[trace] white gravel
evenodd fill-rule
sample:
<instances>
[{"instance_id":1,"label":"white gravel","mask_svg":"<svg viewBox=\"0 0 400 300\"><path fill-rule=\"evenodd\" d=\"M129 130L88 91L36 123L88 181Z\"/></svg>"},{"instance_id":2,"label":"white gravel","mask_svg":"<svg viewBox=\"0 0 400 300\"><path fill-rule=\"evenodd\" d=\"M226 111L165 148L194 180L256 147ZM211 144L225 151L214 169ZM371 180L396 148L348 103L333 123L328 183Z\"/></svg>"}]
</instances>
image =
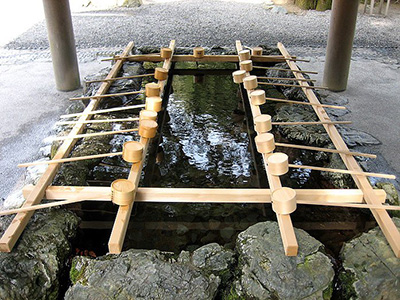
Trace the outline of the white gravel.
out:
<instances>
[{"instance_id":1,"label":"white gravel","mask_svg":"<svg viewBox=\"0 0 400 300\"><path fill-rule=\"evenodd\" d=\"M171 39L176 39L179 46L193 46L197 45L208 46L234 46L235 39L239 39L249 45L263 44L272 45L280 41L289 46L325 47L326 43L330 16L330 11L324 12L309 11L303 16L291 14L277 14L263 8L262 4L256 3L230 2L219 0L183 1L160 3L152 5L145 5L138 8L113 10L109 11L77 13L73 14L73 20L77 47L81 49L89 48L122 47L132 40L138 45L167 45ZM364 47L382 49L390 49L397 55L400 39L398 32L400 25L400 18L396 16L386 18L359 14L354 47ZM48 45L45 24L41 22L7 45L8 49L47 49Z\"/></svg>"}]
</instances>

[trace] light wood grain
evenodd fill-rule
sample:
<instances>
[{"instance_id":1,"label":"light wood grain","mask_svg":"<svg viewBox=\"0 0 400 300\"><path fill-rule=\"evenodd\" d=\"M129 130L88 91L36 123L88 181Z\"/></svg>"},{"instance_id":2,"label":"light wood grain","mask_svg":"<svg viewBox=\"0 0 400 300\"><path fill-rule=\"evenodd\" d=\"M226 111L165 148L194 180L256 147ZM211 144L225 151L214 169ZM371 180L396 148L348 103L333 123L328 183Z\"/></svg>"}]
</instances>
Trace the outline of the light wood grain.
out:
<instances>
[{"instance_id":1,"label":"light wood grain","mask_svg":"<svg viewBox=\"0 0 400 300\"><path fill-rule=\"evenodd\" d=\"M116 107L108 109L96 110L86 113L75 113L71 114L61 115L60 118L64 118L79 117L87 114L88 115L100 114L105 113L120 111L129 110L133 109L144 108L145 106L145 104L140 104L138 105L124 106L120 107ZM81 121L81 120L78 120L77 123L81 123ZM83 120L82 121L86 121L87 120Z\"/></svg>"},{"instance_id":2,"label":"light wood grain","mask_svg":"<svg viewBox=\"0 0 400 300\"><path fill-rule=\"evenodd\" d=\"M56 125L73 125L79 123L77 122L84 124L89 124L108 123L127 122L139 121L139 118L122 118L118 119L118 118L116 119L112 119L96 120L78 121L64 121L56 122Z\"/></svg>"},{"instance_id":3,"label":"light wood grain","mask_svg":"<svg viewBox=\"0 0 400 300\"><path fill-rule=\"evenodd\" d=\"M82 138L94 137L108 135L112 135L124 133L134 132L138 131L138 128L132 128L134 129L129 129L113 131L109 131L93 133L82 134L72 135L70 134L66 136L62 136L56 137L53 139L54 141L61 140L75 139Z\"/></svg>"},{"instance_id":4,"label":"light wood grain","mask_svg":"<svg viewBox=\"0 0 400 300\"><path fill-rule=\"evenodd\" d=\"M281 235L283 246L284 251L286 256L296 256L298 252L298 245L290 215L276 214ZM267 162L268 154L263 153L262 155L269 184L272 192L277 189L282 187L280 180L278 176L272 176L268 170L268 166ZM261 115L261 111L259 106L254 105L250 102L249 104L252 112L253 120L257 117ZM236 49L238 53L243 49L240 41L236 41ZM248 99L250 99L252 90L247 90Z\"/></svg>"},{"instance_id":5,"label":"light wood grain","mask_svg":"<svg viewBox=\"0 0 400 300\"><path fill-rule=\"evenodd\" d=\"M303 165L288 164L290 168L306 169L319 171L337 173L348 174L355 175L368 176L382 178L392 179L396 179L395 175L379 173L365 172L361 171L349 170L338 169L321 167Z\"/></svg>"},{"instance_id":6,"label":"light wood grain","mask_svg":"<svg viewBox=\"0 0 400 300\"><path fill-rule=\"evenodd\" d=\"M117 156L122 155L122 152L116 152L112 153L107 153L92 155L76 157L66 158L41 161L26 163L22 163L17 166L19 167L26 167L39 165L54 164L70 162L86 160L93 159L108 157Z\"/></svg>"},{"instance_id":7,"label":"light wood grain","mask_svg":"<svg viewBox=\"0 0 400 300\"><path fill-rule=\"evenodd\" d=\"M269 70L282 71L298 73L309 74L318 74L318 72L314 71L307 71L299 70L295 70L280 68L269 67L257 66L253 66L253 68L258 69L264 69Z\"/></svg>"},{"instance_id":8,"label":"light wood grain","mask_svg":"<svg viewBox=\"0 0 400 300\"><path fill-rule=\"evenodd\" d=\"M295 104L312 106L319 107L331 108L336 109L340 109L344 110L347 109L346 107L342 106L335 105L321 104L306 102L299 101L293 100L282 99L276 98L267 97L264 99L271 101L277 102L290 103Z\"/></svg>"},{"instance_id":9,"label":"light wood grain","mask_svg":"<svg viewBox=\"0 0 400 300\"><path fill-rule=\"evenodd\" d=\"M118 97L122 96L139 94L144 93L144 90L138 90L140 91L125 92L109 94L97 95L90 96L76 97L68 99L70 100L85 100L96 99L100 99L112 97Z\"/></svg>"},{"instance_id":10,"label":"light wood grain","mask_svg":"<svg viewBox=\"0 0 400 300\"><path fill-rule=\"evenodd\" d=\"M94 80L85 81L86 84L101 82L111 82L119 80L133 79L138 78L154 76L155 74L153 73L149 73L151 74L144 74L128 76L116 77L114 78Z\"/></svg>"},{"instance_id":11,"label":"light wood grain","mask_svg":"<svg viewBox=\"0 0 400 300\"><path fill-rule=\"evenodd\" d=\"M284 126L303 125L336 125L341 124L343 125L348 124L352 124L352 122L350 121L306 121L302 122L302 121L297 122L293 121L295 122L271 122L272 125L279 126Z\"/></svg>"},{"instance_id":12,"label":"light wood grain","mask_svg":"<svg viewBox=\"0 0 400 300\"><path fill-rule=\"evenodd\" d=\"M108 248L110 253L119 254L122 250L122 248L128 226L131 213L133 205L133 203L128 205L119 207L112 231L110 237L108 244ZM137 191L140 179L141 173L149 144L149 139L145 138L141 138L141 142L143 145L143 158L140 163L133 164L129 175L128 180L132 181L135 187L135 191ZM173 51L171 57L164 60L163 67L164 69L169 70L171 65L171 62L174 56L175 40L170 42L169 48ZM159 81L160 89L162 91L164 91L164 86L166 81Z\"/></svg>"},{"instance_id":13,"label":"light wood grain","mask_svg":"<svg viewBox=\"0 0 400 300\"><path fill-rule=\"evenodd\" d=\"M139 202L184 203L267 203L271 202L271 189L215 188L145 188L139 187L134 201ZM295 189L298 201L309 202L309 203L318 202L322 203L359 204L363 204L363 194L361 190L357 189ZM91 199L95 201L111 200L111 191L110 187L76 186L50 186L46 189L44 197L49 200L56 200L72 198L75 194L88 199L94 194L98 195L98 199ZM378 198L380 203L384 203L386 199L386 192L381 189L374 189L374 195ZM32 185L26 185L22 191L26 199L35 187Z\"/></svg>"},{"instance_id":14,"label":"light wood grain","mask_svg":"<svg viewBox=\"0 0 400 300\"><path fill-rule=\"evenodd\" d=\"M329 89L327 87L317 86L303 86L292 84L277 83L267 82L258 82L259 85L277 86L290 87L300 88L315 89L321 89L325 90ZM303 80L302 82L304 82Z\"/></svg>"},{"instance_id":15,"label":"light wood grain","mask_svg":"<svg viewBox=\"0 0 400 300\"><path fill-rule=\"evenodd\" d=\"M301 145L284 143L277 143L276 141L275 146L276 146L301 149L308 150L325 152L334 153L338 153L355 156L361 156L371 158L376 158L376 155L350 151L334 149L317 147Z\"/></svg>"},{"instance_id":16,"label":"light wood grain","mask_svg":"<svg viewBox=\"0 0 400 300\"><path fill-rule=\"evenodd\" d=\"M0 239L0 251L5 252L10 252L14 246L29 220L34 212L23 212L17 214ZM42 199L45 193L46 189L52 182L61 164L51 164L46 170L40 178L37 184L28 197L24 205L26 207L38 204ZM66 157L74 146L77 140L75 139L68 139L60 146L53 159L58 159ZM99 103L99 100L95 99L91 101L85 109L80 118L80 121L84 121L90 118L91 114L89 113L96 109ZM115 63L107 77L108 78L112 78L116 77L122 66L122 61ZM102 95L106 93L111 83L109 82L103 82L95 95ZM83 124L77 124L75 125L70 134L75 135L79 134L84 128ZM125 56L133 49L133 42L130 42L123 52Z\"/></svg>"},{"instance_id":17,"label":"light wood grain","mask_svg":"<svg viewBox=\"0 0 400 300\"><path fill-rule=\"evenodd\" d=\"M396 226L386 211L382 210L370 209L390 245L396 257L400 258L400 233ZM365 174L361 175L352 174L352 176L356 184L363 192L365 201L371 205L379 205L379 202L374 193L374 191L368 179ZM349 151L348 147L335 127L327 125L323 125L330 137L337 150ZM343 154L339 154L347 168L350 170L358 172L362 172L362 168L358 164L354 157ZM312 107L321 121L331 121L325 110L321 107ZM319 103L318 99L312 90L304 88L303 91L311 103ZM299 70L296 64L288 60L286 61L296 78L304 78L302 74L297 71ZM278 43L278 47L284 57L291 57L282 43Z\"/></svg>"},{"instance_id":18,"label":"light wood grain","mask_svg":"<svg viewBox=\"0 0 400 300\"><path fill-rule=\"evenodd\" d=\"M271 77L257 76L258 79L268 80L272 80L289 81L294 81L298 82L299 81L316 82L316 80L310 79L298 79L294 78L278 77Z\"/></svg>"}]
</instances>

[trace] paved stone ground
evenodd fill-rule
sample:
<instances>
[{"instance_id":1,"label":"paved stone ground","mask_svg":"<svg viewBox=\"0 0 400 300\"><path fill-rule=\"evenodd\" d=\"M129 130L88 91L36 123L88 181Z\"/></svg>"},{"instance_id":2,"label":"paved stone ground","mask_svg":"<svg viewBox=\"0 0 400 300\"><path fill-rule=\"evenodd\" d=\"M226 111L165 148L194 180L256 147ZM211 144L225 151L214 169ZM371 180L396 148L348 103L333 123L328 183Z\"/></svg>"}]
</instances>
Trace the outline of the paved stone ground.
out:
<instances>
[{"instance_id":1,"label":"paved stone ground","mask_svg":"<svg viewBox=\"0 0 400 300\"><path fill-rule=\"evenodd\" d=\"M154 0L140 8L90 12L79 12L73 14L81 76L95 72L107 64L99 62L101 57L123 48L132 39L138 45L167 45L170 39L176 39L179 46L215 45L233 46L236 39L240 39L249 46L260 44L274 45L281 40L293 54L312 58L312 62L303 68L320 70L315 77L321 84L329 17L329 12L308 12L303 15L292 15L276 14L264 9L260 1L246 1L235 0L236 3L221 0L185 1L168 1L160 3ZM51 128L68 104L67 98L80 92L61 93L55 89L44 21L41 21L20 35L16 32L12 41L0 49L0 96L1 102L0 137L0 197L6 197L23 172L15 167L19 162L33 160L37 154L42 139L47 136ZM350 75L348 91L340 93L351 101L348 106L352 112L347 118L354 122L353 127L370 133L384 143L375 149L383 154L375 167L400 174L399 140L397 130L400 126L398 115L398 94L400 86L400 54L399 15L391 14L388 18L359 15L356 32L354 58Z\"/></svg>"}]
</instances>

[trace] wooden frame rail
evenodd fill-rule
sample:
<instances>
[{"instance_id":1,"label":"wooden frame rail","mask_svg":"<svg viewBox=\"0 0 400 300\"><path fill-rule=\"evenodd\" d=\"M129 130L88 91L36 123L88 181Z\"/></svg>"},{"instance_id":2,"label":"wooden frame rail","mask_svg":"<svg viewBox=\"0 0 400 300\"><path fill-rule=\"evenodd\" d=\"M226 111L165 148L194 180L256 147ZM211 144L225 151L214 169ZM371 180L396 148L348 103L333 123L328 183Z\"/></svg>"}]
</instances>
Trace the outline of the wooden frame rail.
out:
<instances>
[{"instance_id":1,"label":"wooden frame rail","mask_svg":"<svg viewBox=\"0 0 400 300\"><path fill-rule=\"evenodd\" d=\"M237 55L205 55L200 58L195 57L192 55L173 55L171 62L229 62L236 63L240 61ZM164 60L158 55L134 55L126 56L122 55L114 59L117 61L123 59L130 61L135 61L139 62L143 61L154 62L161 62ZM285 62L285 57L280 55L266 55L262 56L251 56L251 59L255 62L265 63L270 62L272 63ZM292 61L297 59L291 58Z\"/></svg>"},{"instance_id":2,"label":"wooden frame rail","mask_svg":"<svg viewBox=\"0 0 400 300\"><path fill-rule=\"evenodd\" d=\"M108 244L109 252L115 254L119 254L122 250L123 244L128 226L130 217L134 202L130 204L125 206L120 206L113 227ZM146 138L141 138L140 142L144 145L143 154L143 158L140 163L133 164L129 175L128 180L132 181L137 190L139 183L144 160L146 156L150 140ZM172 54L171 58L165 60L163 66L164 69L169 70L171 65L172 58L174 57L173 54L175 47L175 40L171 40L169 47L172 51ZM159 81L160 86L160 90L165 93L164 89L165 81Z\"/></svg>"},{"instance_id":3,"label":"wooden frame rail","mask_svg":"<svg viewBox=\"0 0 400 300\"><path fill-rule=\"evenodd\" d=\"M17 214L0 239L0 251L5 252L10 252L14 246L34 212L23 212ZM40 203L44 195L46 189L52 182L56 174L60 167L60 164L51 164L46 170L39 180L37 184L28 197L23 205L23 207L31 206ZM66 157L75 145L77 139L69 138L63 142L55 154L54 159L60 159ZM83 112L78 121L87 121L91 116L90 112L96 110L101 100L101 99L94 97L93 98ZM117 76L122 66L124 61L120 60L114 64L106 78L109 79L113 78ZM113 82L109 81L101 84L95 96L100 96L105 94ZM69 135L74 136L80 134L85 127L83 123L77 123L72 129ZM123 53L124 56L129 55L133 48L134 44L131 41L124 50Z\"/></svg>"},{"instance_id":4,"label":"wooden frame rail","mask_svg":"<svg viewBox=\"0 0 400 300\"><path fill-rule=\"evenodd\" d=\"M276 216L277 218L283 244L285 255L290 256L296 256L298 252L298 245L291 219L290 215L283 215L277 213ZM263 154L262 156L270 188L273 191L277 189L282 187L282 185L279 177L271 175L268 171L268 167L267 160L269 154ZM260 107L253 105L249 100L249 104L251 108L253 119L261 114ZM236 41L236 49L238 54L243 49L242 45L240 41ZM250 99L250 92L252 91L247 91L247 98ZM245 99L242 100L245 101Z\"/></svg>"},{"instance_id":5,"label":"wooden frame rail","mask_svg":"<svg viewBox=\"0 0 400 300\"><path fill-rule=\"evenodd\" d=\"M400 258L400 233L396 226L390 217L387 211L380 209L371 209L371 211L381 229L389 243L396 257ZM377 199L373 189L368 179L365 175L351 175L357 186L363 193L366 204L379 205L379 200ZM334 125L323 124L324 127L331 139L337 150L344 151L349 151L349 150L340 134ZM299 79L305 79L304 77L295 63L289 60L291 56L282 43L278 43L277 46L284 57L289 58L286 62L291 70L294 76ZM354 157L340 152L339 154L349 171L363 172L362 168L359 165ZM312 89L306 88L310 85L304 81L299 81L298 84L302 86L303 91L311 103L321 104ZM327 113L322 106L312 106L320 121L322 122L331 121Z\"/></svg>"},{"instance_id":6,"label":"wooden frame rail","mask_svg":"<svg viewBox=\"0 0 400 300\"><path fill-rule=\"evenodd\" d=\"M271 189L260 189L256 188L252 189L204 188L149 188L141 187L137 190L135 202L157 202L174 203L172 202L185 203L267 203L271 202ZM333 203L351 203L358 204L363 203L363 194L361 190L357 189L295 189L298 201ZM68 199L77 195L81 198L91 199L95 193L98 197L90 201L104 201L111 200L111 191L110 187L61 186L49 186L45 192L44 198L50 200L57 200ZM384 203L386 199L386 192L381 189L374 189L374 193L380 203ZM22 190L24 197L27 198L35 186L33 185L27 185Z\"/></svg>"}]
</instances>

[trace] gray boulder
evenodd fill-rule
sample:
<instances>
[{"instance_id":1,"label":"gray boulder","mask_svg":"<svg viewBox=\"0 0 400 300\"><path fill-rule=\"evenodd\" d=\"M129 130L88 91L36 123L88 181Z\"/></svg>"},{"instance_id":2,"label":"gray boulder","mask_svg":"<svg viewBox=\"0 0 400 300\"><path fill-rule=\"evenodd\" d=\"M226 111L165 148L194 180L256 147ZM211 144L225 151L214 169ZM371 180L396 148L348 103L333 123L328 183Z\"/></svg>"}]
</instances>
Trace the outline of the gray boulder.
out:
<instances>
[{"instance_id":1,"label":"gray boulder","mask_svg":"<svg viewBox=\"0 0 400 300\"><path fill-rule=\"evenodd\" d=\"M399 195L397 191L395 186L392 183L388 182L377 182L376 184L376 188L385 190L386 194L386 203L390 204L391 205L400 205ZM400 218L400 211L389 211L389 214L394 217Z\"/></svg>"},{"instance_id":2,"label":"gray boulder","mask_svg":"<svg viewBox=\"0 0 400 300\"><path fill-rule=\"evenodd\" d=\"M330 299L332 292L332 284L334 273L330 260L322 251L323 245L312 237L302 230L295 229L296 236L299 244L299 252L297 257L286 257L283 251L278 224L274 222L264 222L255 224L239 234L236 245L236 251L238 252L239 268L240 273L225 296L225 299Z\"/></svg>"},{"instance_id":3,"label":"gray boulder","mask_svg":"<svg viewBox=\"0 0 400 300\"><path fill-rule=\"evenodd\" d=\"M67 260L71 253L71 249L70 240L75 236L79 221L75 214L69 211L62 209L52 209L54 210L37 212L34 214L13 250L9 253L0 253L0 299L58 299L60 284L60 276ZM12 218L3 216L0 220L0 234L2 235Z\"/></svg>"},{"instance_id":4,"label":"gray boulder","mask_svg":"<svg viewBox=\"0 0 400 300\"><path fill-rule=\"evenodd\" d=\"M383 300L396 299L400 299L400 260L396 257L379 227L373 229L350 241L345 243L341 251L341 257L343 261L343 271L338 275L341 282L343 299L367 299L371 300L378 299ZM393 218L398 229L400 229L400 218Z\"/></svg>"},{"instance_id":5,"label":"gray boulder","mask_svg":"<svg viewBox=\"0 0 400 300\"><path fill-rule=\"evenodd\" d=\"M92 259L84 257L74 257L70 275L73 286L67 291L65 299L99 299L99 294L103 298L114 299L214 299L218 291L221 281L220 275L226 281L229 277L229 270L235 261L233 251L226 250L217 244L209 244L198 249L192 253L184 251L177 257L172 253L155 250L129 250L118 255L110 255Z\"/></svg>"},{"instance_id":6,"label":"gray boulder","mask_svg":"<svg viewBox=\"0 0 400 300\"><path fill-rule=\"evenodd\" d=\"M325 147L330 141L329 137L325 130L322 126L306 126L296 125L294 126L279 126L279 132L288 140L307 145L311 145L321 147ZM316 115L312 109L308 107L297 106L293 105L285 105L277 109L276 113L273 117L274 121L282 122L305 121L319 121Z\"/></svg>"}]
</instances>

